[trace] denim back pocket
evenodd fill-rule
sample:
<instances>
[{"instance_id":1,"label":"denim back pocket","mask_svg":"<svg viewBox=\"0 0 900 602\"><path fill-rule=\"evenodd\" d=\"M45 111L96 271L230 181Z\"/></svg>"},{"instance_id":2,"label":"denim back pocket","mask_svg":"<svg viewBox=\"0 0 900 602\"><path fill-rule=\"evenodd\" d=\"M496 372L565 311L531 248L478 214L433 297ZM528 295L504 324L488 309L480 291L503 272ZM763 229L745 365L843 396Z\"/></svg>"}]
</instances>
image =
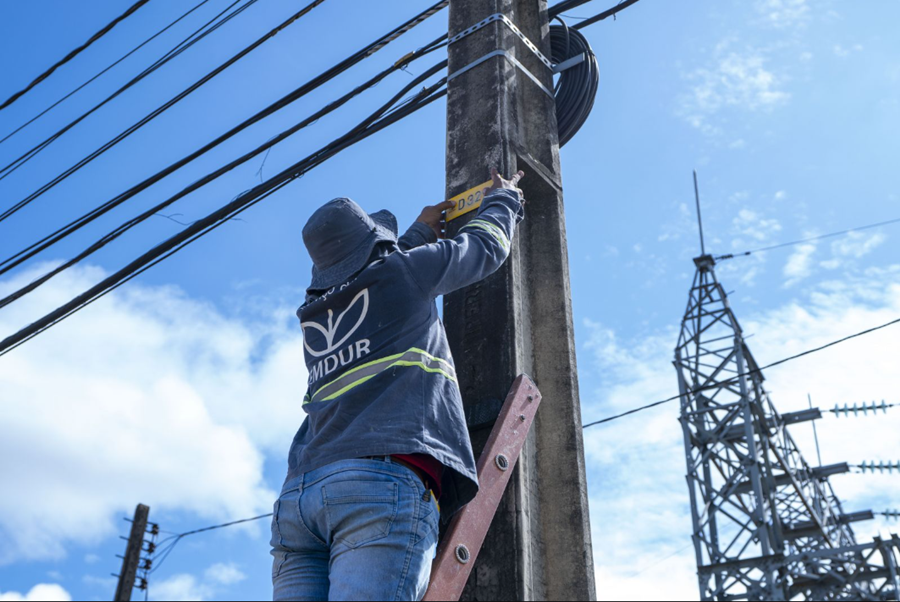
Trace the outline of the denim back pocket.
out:
<instances>
[{"instance_id":1,"label":"denim back pocket","mask_svg":"<svg viewBox=\"0 0 900 602\"><path fill-rule=\"evenodd\" d=\"M322 493L329 530L334 542L343 543L352 548L384 538L389 534L398 510L398 483L383 481L349 480L329 483L323 486Z\"/></svg>"},{"instance_id":2,"label":"denim back pocket","mask_svg":"<svg viewBox=\"0 0 900 602\"><path fill-rule=\"evenodd\" d=\"M271 550L271 555L273 556L272 577L274 579L279 575L287 557L287 552L283 545L284 543L281 533L278 520L281 503L278 499L274 505L272 522L271 527L271 538L270 542Z\"/></svg>"}]
</instances>

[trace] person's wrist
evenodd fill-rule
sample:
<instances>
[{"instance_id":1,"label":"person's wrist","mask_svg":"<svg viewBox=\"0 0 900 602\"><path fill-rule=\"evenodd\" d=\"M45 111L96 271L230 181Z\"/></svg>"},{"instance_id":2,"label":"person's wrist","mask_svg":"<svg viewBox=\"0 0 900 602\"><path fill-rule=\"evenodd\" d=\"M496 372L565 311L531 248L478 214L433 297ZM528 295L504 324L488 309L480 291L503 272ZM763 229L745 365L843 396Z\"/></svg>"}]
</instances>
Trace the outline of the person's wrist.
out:
<instances>
[{"instance_id":1,"label":"person's wrist","mask_svg":"<svg viewBox=\"0 0 900 602\"><path fill-rule=\"evenodd\" d=\"M414 224L420 224L420 228L422 233L432 242L436 241L439 237L439 227L431 224L430 221L424 218L420 217Z\"/></svg>"}]
</instances>

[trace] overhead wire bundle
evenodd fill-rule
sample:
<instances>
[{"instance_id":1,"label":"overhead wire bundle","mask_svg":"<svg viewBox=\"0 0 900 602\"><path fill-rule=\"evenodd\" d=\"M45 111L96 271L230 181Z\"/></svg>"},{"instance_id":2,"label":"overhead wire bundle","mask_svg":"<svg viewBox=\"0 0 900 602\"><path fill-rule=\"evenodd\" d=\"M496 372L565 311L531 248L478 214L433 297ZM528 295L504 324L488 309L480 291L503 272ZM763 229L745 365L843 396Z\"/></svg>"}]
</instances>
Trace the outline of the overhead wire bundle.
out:
<instances>
[{"instance_id":1,"label":"overhead wire bundle","mask_svg":"<svg viewBox=\"0 0 900 602\"><path fill-rule=\"evenodd\" d=\"M417 77L386 104L346 134L272 178L243 193L217 211L189 225L182 231L152 249L73 300L0 342L1 356L105 295L262 200L343 150L424 107L446 94L446 77L414 94L411 98L400 100L416 87L446 68L446 59ZM0 276L116 207L227 139L318 87L380 49L448 5L448 0L441 0L415 17L264 109L203 147L12 256L0 262ZM264 144L234 160L109 232L68 261L0 300L0 309L34 290L57 274L85 259L128 231L178 200L272 147L291 135L315 122L410 63L446 45L447 34L418 50L410 53L366 82ZM554 63L564 62L570 58L582 56L583 60L563 72L557 87L561 144L567 142L583 124L592 106L599 76L596 61L588 43L580 33L564 26L555 27L551 42ZM324 1L316 0L254 44L258 44ZM248 0L244 7L257 0Z\"/></svg>"},{"instance_id":2,"label":"overhead wire bundle","mask_svg":"<svg viewBox=\"0 0 900 602\"><path fill-rule=\"evenodd\" d=\"M579 32L572 30L565 25L551 27L552 55L562 61L582 54L586 59L560 75L560 84L557 88L557 114L560 127L561 146L570 140L583 124L592 109L599 78L596 58L588 42ZM325 1L315 0L295 14L163 105L143 118L71 167L0 214L0 222L10 217L119 143L179 102L282 30ZM182 47L177 47L155 64L100 103L30 150L0 169L0 181L20 167L82 120L164 64L253 4L259 0L248 0L245 4L212 28ZM593 18L597 19L607 14L614 14L637 0L622 4ZM426 11L426 18L436 10L432 7ZM437 4L441 9L447 5L445 1ZM574 26L578 28L585 26L585 22ZM383 44L389 43L392 38L388 38ZM228 7L226 11L235 5L237 1Z\"/></svg>"},{"instance_id":3,"label":"overhead wire bundle","mask_svg":"<svg viewBox=\"0 0 900 602\"><path fill-rule=\"evenodd\" d=\"M142 48L189 16L211 0L200 0L197 4L190 8L168 24L162 28L90 78L72 90L42 111L20 126L5 136L0 141L0 145L48 113L53 109L78 92L124 61Z\"/></svg>"},{"instance_id":4,"label":"overhead wire bundle","mask_svg":"<svg viewBox=\"0 0 900 602\"><path fill-rule=\"evenodd\" d=\"M410 98L403 100L409 93L447 67L444 59L411 81L386 103L355 127L339 138L273 177L243 193L220 209L197 221L152 249L73 300L11 336L0 342L0 355L4 354L120 286L202 236L212 231L291 182L345 149L441 98L446 94L446 77L431 85L423 88ZM407 56L376 76L261 147L223 168L227 170L247 160L332 111L363 91L372 87L389 74L441 47L439 40ZM49 278L84 258L187 193L182 192L132 219L99 240L79 256L3 300L3 306L31 291ZM214 172L186 189L190 191L209 181L218 172ZM445 1L437 4L446 5Z\"/></svg>"},{"instance_id":5,"label":"overhead wire bundle","mask_svg":"<svg viewBox=\"0 0 900 602\"><path fill-rule=\"evenodd\" d=\"M431 86L424 88L411 99L396 107L403 97L426 79L445 67L445 63L440 63L406 86L394 97L368 118L341 137L259 185L243 193L226 205L194 223L144 254L74 299L0 342L0 356L5 354L107 294L196 240L212 231L345 149L441 98L446 94L446 78Z\"/></svg>"},{"instance_id":6,"label":"overhead wire bundle","mask_svg":"<svg viewBox=\"0 0 900 602\"><path fill-rule=\"evenodd\" d=\"M447 0L443 0L378 39L243 122L208 144L112 199L0 263L0 276L113 209L191 161L260 120L304 96L384 47L391 41L419 24L445 6ZM74 257L0 300L0 309L41 286L51 278L93 254L129 230L187 195L264 152L342 106L348 101L374 86L391 74L402 69L411 62L440 48L443 37L407 55L350 92L258 147L194 182L176 194L115 229Z\"/></svg>"},{"instance_id":7,"label":"overhead wire bundle","mask_svg":"<svg viewBox=\"0 0 900 602\"><path fill-rule=\"evenodd\" d=\"M148 76L241 14L260 0L234 0L231 4L169 51L152 65L114 92L59 130L0 169L0 180L4 179L32 159L79 123ZM82 167L81 162L46 185L0 216L1 221L39 196ZM241 55L205 78L172 100L164 110L170 107L244 55ZM121 140L114 139L101 148L91 160L113 146ZM136 130L157 115L153 115L132 127ZM278 31L268 33L257 45L273 35ZM133 131L129 131L125 136L120 135L123 139ZM287 25L282 23L278 30ZM243 2L242 6L233 8Z\"/></svg>"}]
</instances>

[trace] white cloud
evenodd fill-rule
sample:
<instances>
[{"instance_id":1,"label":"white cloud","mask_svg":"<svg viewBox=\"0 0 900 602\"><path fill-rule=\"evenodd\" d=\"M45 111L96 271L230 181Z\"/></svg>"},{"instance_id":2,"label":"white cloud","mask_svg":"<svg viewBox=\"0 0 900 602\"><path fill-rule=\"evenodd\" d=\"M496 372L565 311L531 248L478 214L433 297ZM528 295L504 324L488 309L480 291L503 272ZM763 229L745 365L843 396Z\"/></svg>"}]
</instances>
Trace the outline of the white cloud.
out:
<instances>
[{"instance_id":1,"label":"white cloud","mask_svg":"<svg viewBox=\"0 0 900 602\"><path fill-rule=\"evenodd\" d=\"M690 543L690 510L683 478L684 456L679 451L681 430L670 411L646 412L631 427L599 426L585 430L585 448L591 493L592 535L599 600L688 600L697 598L697 587L691 566L685 564L684 556L664 558ZM648 402L670 397L676 386L675 374L670 362L677 332L671 330L640 340L620 343L614 331L599 324L588 322L590 337L586 346L601 381L593 402L586 393L585 422L631 409ZM692 550L685 550L686 559L692 559ZM660 570L646 569L660 565Z\"/></svg>"},{"instance_id":2,"label":"white cloud","mask_svg":"<svg viewBox=\"0 0 900 602\"><path fill-rule=\"evenodd\" d=\"M820 265L824 268L830 270L849 267L854 265L854 260L862 258L870 253L885 242L886 236L880 232L869 235L858 232L853 232L831 243L832 258L822 261Z\"/></svg>"},{"instance_id":3,"label":"white cloud","mask_svg":"<svg viewBox=\"0 0 900 602\"><path fill-rule=\"evenodd\" d=\"M246 575L233 563L225 564L219 563L211 566L204 571L202 580L190 574L178 574L158 583L151 584L150 597L155 600L174 601L198 601L207 600L226 590L228 586L233 585L246 579Z\"/></svg>"},{"instance_id":4,"label":"white cloud","mask_svg":"<svg viewBox=\"0 0 900 602\"><path fill-rule=\"evenodd\" d=\"M742 249L748 244L753 243L758 244L770 240L773 234L779 233L782 229L780 222L773 218L765 218L757 212L747 209L741 209L732 222L732 234L735 235L733 247L737 249ZM750 239L749 243L743 239Z\"/></svg>"},{"instance_id":5,"label":"white cloud","mask_svg":"<svg viewBox=\"0 0 900 602\"><path fill-rule=\"evenodd\" d=\"M657 238L658 242L673 241L678 241L686 237L696 239L697 233L697 221L692 208L686 203L677 203L672 208L677 215L675 219L669 220L664 223L660 226L661 233Z\"/></svg>"},{"instance_id":6,"label":"white cloud","mask_svg":"<svg viewBox=\"0 0 900 602\"><path fill-rule=\"evenodd\" d=\"M684 446L678 417L678 401L584 431L593 518L593 541L598 583L598 600L697 600L698 594L691 536L690 506L685 481ZM751 311L739 301L731 301L746 334L756 335L748 342L757 360L763 365L900 317L900 265L889 269L870 269L858 276L824 283L791 303L761 312ZM767 388L782 413L806 408L806 393L811 393L815 404L825 409L847 402L898 399L896 393L900 380L895 365L900 346L896 326L767 371ZM636 340L620 341L614 330L588 322L590 335L582 361L601 381L596 391L583 393L585 422L605 417L677 394L677 378L671 362L678 332L672 327ZM818 425L825 463L900 458L900 410L877 418L840 420L826 416ZM895 476L847 476L833 477L832 482L846 509L881 511L895 506L900 493L900 481ZM791 432L810 461L815 453L810 425L791 427ZM853 525L860 540L865 541L890 525L881 520Z\"/></svg>"},{"instance_id":7,"label":"white cloud","mask_svg":"<svg viewBox=\"0 0 900 602\"><path fill-rule=\"evenodd\" d=\"M856 44L850 47L845 47L837 43L833 48L834 55L840 58L845 58L849 56L854 52L860 52L863 50L863 46L859 44Z\"/></svg>"},{"instance_id":8,"label":"white cloud","mask_svg":"<svg viewBox=\"0 0 900 602\"><path fill-rule=\"evenodd\" d=\"M812 258L817 248L815 244L809 243L797 246L795 250L789 257L783 269L783 273L787 280L785 286L790 286L808 277L812 274L813 268Z\"/></svg>"},{"instance_id":9,"label":"white cloud","mask_svg":"<svg viewBox=\"0 0 900 602\"><path fill-rule=\"evenodd\" d=\"M58 585L54 584L40 584L33 587L27 594L23 594L15 592L0 592L0 602L26 602L49 601L58 601L67 602L72 600L71 596L65 589Z\"/></svg>"},{"instance_id":10,"label":"white cloud","mask_svg":"<svg viewBox=\"0 0 900 602\"><path fill-rule=\"evenodd\" d=\"M750 192L746 190L742 190L731 194L728 198L728 202L734 204L745 204L750 197Z\"/></svg>"},{"instance_id":11,"label":"white cloud","mask_svg":"<svg viewBox=\"0 0 900 602\"><path fill-rule=\"evenodd\" d=\"M117 579L111 576L105 577L98 577L95 575L87 574L82 577L82 582L86 585L90 586L93 589L102 590L108 593L116 590L117 584Z\"/></svg>"},{"instance_id":12,"label":"white cloud","mask_svg":"<svg viewBox=\"0 0 900 602\"><path fill-rule=\"evenodd\" d=\"M154 584L150 591L150 598L154 600L177 602L186 601L202 601L211 598L214 594L213 589L209 586L199 582L194 576L187 574L177 574L161 582Z\"/></svg>"},{"instance_id":13,"label":"white cloud","mask_svg":"<svg viewBox=\"0 0 900 602\"><path fill-rule=\"evenodd\" d=\"M792 27L804 24L808 20L810 11L807 0L758 0L756 4L757 11L762 15L766 23L777 28L783 28Z\"/></svg>"},{"instance_id":14,"label":"white cloud","mask_svg":"<svg viewBox=\"0 0 900 602\"><path fill-rule=\"evenodd\" d=\"M207 580L223 585L232 585L241 582L247 578L245 574L233 563L223 564L225 563L218 563L208 568L204 573Z\"/></svg>"},{"instance_id":15,"label":"white cloud","mask_svg":"<svg viewBox=\"0 0 900 602\"><path fill-rule=\"evenodd\" d=\"M887 79L893 83L900 82L900 63L896 64L888 64L886 67L886 75Z\"/></svg>"},{"instance_id":16,"label":"white cloud","mask_svg":"<svg viewBox=\"0 0 900 602\"><path fill-rule=\"evenodd\" d=\"M856 232L852 232L845 237L832 243L832 251L836 256L843 257L861 258L882 244L886 239L885 235L881 233L876 233L868 236L862 233Z\"/></svg>"},{"instance_id":17,"label":"white cloud","mask_svg":"<svg viewBox=\"0 0 900 602\"><path fill-rule=\"evenodd\" d=\"M276 494L265 487L262 478L263 449L284 454L302 417L300 406L306 380L300 331L288 318L293 310L287 307L241 320L225 317L210 305L190 299L174 287L146 287L133 284L109 296L4 357L0 365L0 387L3 391L4 416L0 424L0 456L17 460L4 466L4 493L0 498L0 562L62 557L68 543L90 544L118 532L121 514L131 514L136 503L148 503L152 512L176 509L195 513L199 519L224 520L268 511ZM81 291L102 274L94 268L67 272L0 315L0 332L9 333ZM31 280L36 274L30 272L0 284L0 295ZM65 512L60 512L59 500L65 500Z\"/></svg>"},{"instance_id":18,"label":"white cloud","mask_svg":"<svg viewBox=\"0 0 900 602\"><path fill-rule=\"evenodd\" d=\"M732 236L732 248L734 252L740 253L770 244L774 236L782 231L782 227L779 221L773 218L767 218L755 211L747 209L741 209L733 220L730 231ZM741 260L740 263L732 262L722 264L720 268L721 274L737 278L742 285L754 286L757 278L764 270L766 259L765 254L754 254ZM737 198L744 204L749 197L749 192L736 193L732 198Z\"/></svg>"},{"instance_id":19,"label":"white cloud","mask_svg":"<svg viewBox=\"0 0 900 602\"><path fill-rule=\"evenodd\" d=\"M713 117L727 109L746 111L771 110L788 102L792 95L781 88L787 77L778 75L766 68L767 60L763 51L750 48L740 52L729 49L734 40L726 39L716 46L709 64L682 75L691 84L689 90L680 99L679 113L693 126L708 134L716 134L721 131L712 121Z\"/></svg>"},{"instance_id":20,"label":"white cloud","mask_svg":"<svg viewBox=\"0 0 900 602\"><path fill-rule=\"evenodd\" d=\"M881 233L868 234L857 232L852 232L832 242L830 246L831 258L815 263L814 257L818 249L818 243L813 241L796 246L783 267L786 287L790 287L799 282L812 276L818 266L828 270L847 269L855 266L855 261L869 254L885 242L886 236ZM763 235L769 231L781 231L780 225L776 228L756 227L757 223L765 223L753 211L744 210L734 221L735 230L740 232L745 237L756 239L757 243L765 243L767 237ZM738 238L732 243L736 250L741 251L746 248L746 241ZM732 275L739 272L727 264L721 272L725 274ZM784 193L776 193L776 199L787 197ZM750 257L756 257L762 262L762 255L758 254ZM806 232L806 237L811 236L815 233Z\"/></svg>"},{"instance_id":21,"label":"white cloud","mask_svg":"<svg viewBox=\"0 0 900 602\"><path fill-rule=\"evenodd\" d=\"M782 226L777 219L764 217L760 212L745 208L737 210L737 216L733 219L729 230L731 251L735 253L740 253L762 247L772 242L773 237L782 231ZM765 254L754 254L747 257L742 257L739 262L725 262L720 264L718 269L720 273L739 280L740 284L747 286L755 286L757 277L764 272L766 260ZM747 205L751 195L750 191L743 190L730 195L728 199L729 203L742 206Z\"/></svg>"}]
</instances>

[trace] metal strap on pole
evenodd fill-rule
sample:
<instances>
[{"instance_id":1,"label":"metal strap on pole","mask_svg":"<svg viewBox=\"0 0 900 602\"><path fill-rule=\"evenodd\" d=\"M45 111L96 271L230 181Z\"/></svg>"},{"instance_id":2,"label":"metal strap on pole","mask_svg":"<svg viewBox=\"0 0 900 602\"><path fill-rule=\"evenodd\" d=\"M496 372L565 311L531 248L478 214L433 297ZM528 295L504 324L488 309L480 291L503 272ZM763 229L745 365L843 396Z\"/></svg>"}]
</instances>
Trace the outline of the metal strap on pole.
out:
<instances>
[{"instance_id":1,"label":"metal strap on pole","mask_svg":"<svg viewBox=\"0 0 900 602\"><path fill-rule=\"evenodd\" d=\"M451 81L457 77L494 57L501 56L505 58L532 80L544 93L548 94L551 98L555 98L554 93L547 88L544 84L512 55L507 51L502 49L498 49L483 56L448 76L447 81Z\"/></svg>"},{"instance_id":2,"label":"metal strap on pole","mask_svg":"<svg viewBox=\"0 0 900 602\"><path fill-rule=\"evenodd\" d=\"M583 63L588 58L586 53L582 52L554 66L553 71L554 75L562 72Z\"/></svg>"},{"instance_id":3,"label":"metal strap on pole","mask_svg":"<svg viewBox=\"0 0 900 602\"><path fill-rule=\"evenodd\" d=\"M501 13L496 13L487 17L481 21L457 34L448 40L448 45L453 44L494 22L500 22L504 24L515 34L520 38L523 42L541 61L546 67L552 69L553 66L551 61L539 51L538 47L526 36L521 31L508 17Z\"/></svg>"},{"instance_id":4,"label":"metal strap on pole","mask_svg":"<svg viewBox=\"0 0 900 602\"><path fill-rule=\"evenodd\" d=\"M499 22L504 24L516 35L520 38L525 45L547 68L556 73L553 63L544 55L540 51L536 45L526 36L521 31L510 19L501 13L495 13L460 32L448 40L447 44L451 45L482 29L492 23ZM479 58L448 76L448 82L462 74L494 57L502 56L532 80L538 87L552 98L556 98L554 94L530 71L516 58L506 50L498 49ZM577 61L560 70L571 67L585 59L582 55L581 61Z\"/></svg>"}]
</instances>

